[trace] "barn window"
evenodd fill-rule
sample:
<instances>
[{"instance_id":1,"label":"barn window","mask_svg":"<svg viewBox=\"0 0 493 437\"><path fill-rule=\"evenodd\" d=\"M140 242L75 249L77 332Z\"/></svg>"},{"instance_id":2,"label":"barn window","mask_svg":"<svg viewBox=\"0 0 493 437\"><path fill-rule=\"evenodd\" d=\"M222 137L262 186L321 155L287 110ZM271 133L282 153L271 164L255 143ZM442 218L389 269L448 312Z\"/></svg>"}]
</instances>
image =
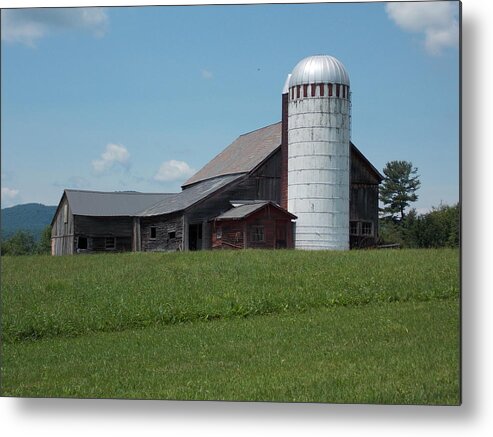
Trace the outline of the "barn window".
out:
<instances>
[{"instance_id":1,"label":"barn window","mask_svg":"<svg viewBox=\"0 0 493 437\"><path fill-rule=\"evenodd\" d=\"M356 221L350 221L350 235L358 235L358 222Z\"/></svg>"},{"instance_id":2,"label":"barn window","mask_svg":"<svg viewBox=\"0 0 493 437\"><path fill-rule=\"evenodd\" d=\"M261 242L265 241L264 236L264 226L258 225L252 227L251 240L253 242Z\"/></svg>"},{"instance_id":3,"label":"barn window","mask_svg":"<svg viewBox=\"0 0 493 437\"><path fill-rule=\"evenodd\" d=\"M154 225L153 227L150 227L150 239L156 239L157 233L157 229Z\"/></svg>"},{"instance_id":4,"label":"barn window","mask_svg":"<svg viewBox=\"0 0 493 437\"><path fill-rule=\"evenodd\" d=\"M361 234L366 236L370 236L373 235L373 223L371 222L362 222L361 225Z\"/></svg>"},{"instance_id":5,"label":"barn window","mask_svg":"<svg viewBox=\"0 0 493 437\"><path fill-rule=\"evenodd\" d=\"M63 221L64 223L68 223L68 206L69 205L65 204L63 210Z\"/></svg>"},{"instance_id":6,"label":"barn window","mask_svg":"<svg viewBox=\"0 0 493 437\"><path fill-rule=\"evenodd\" d=\"M170 231L172 232L168 232L168 239L175 239L176 237L176 231Z\"/></svg>"},{"instance_id":7,"label":"barn window","mask_svg":"<svg viewBox=\"0 0 493 437\"><path fill-rule=\"evenodd\" d=\"M88 247L87 237L78 237L78 246L77 244L78 249L87 249Z\"/></svg>"},{"instance_id":8,"label":"barn window","mask_svg":"<svg viewBox=\"0 0 493 437\"><path fill-rule=\"evenodd\" d=\"M216 230L216 239L222 239L222 227L220 226L218 226Z\"/></svg>"},{"instance_id":9,"label":"barn window","mask_svg":"<svg viewBox=\"0 0 493 437\"><path fill-rule=\"evenodd\" d=\"M115 237L106 237L105 240L105 249L110 250L116 249L115 248L116 246Z\"/></svg>"}]
</instances>

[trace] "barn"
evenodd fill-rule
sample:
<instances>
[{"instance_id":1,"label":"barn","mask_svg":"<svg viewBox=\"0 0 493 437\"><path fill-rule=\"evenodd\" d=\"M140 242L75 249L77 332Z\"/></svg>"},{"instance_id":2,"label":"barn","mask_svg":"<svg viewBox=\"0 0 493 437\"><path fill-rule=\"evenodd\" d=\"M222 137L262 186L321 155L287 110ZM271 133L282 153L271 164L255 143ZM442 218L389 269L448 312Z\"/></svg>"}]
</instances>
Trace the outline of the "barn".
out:
<instances>
[{"instance_id":1,"label":"barn","mask_svg":"<svg viewBox=\"0 0 493 437\"><path fill-rule=\"evenodd\" d=\"M241 135L182 185L182 192L176 193L101 192L65 189L52 222L52 255L60 255L101 251L180 251L214 249L269 248L338 249L370 247L376 244L378 227L378 189L383 177L356 146L350 141L348 109L350 105L349 81L346 75L341 78L341 64L335 58L326 55L304 58L288 77L282 95L282 121Z\"/></svg>"}]
</instances>

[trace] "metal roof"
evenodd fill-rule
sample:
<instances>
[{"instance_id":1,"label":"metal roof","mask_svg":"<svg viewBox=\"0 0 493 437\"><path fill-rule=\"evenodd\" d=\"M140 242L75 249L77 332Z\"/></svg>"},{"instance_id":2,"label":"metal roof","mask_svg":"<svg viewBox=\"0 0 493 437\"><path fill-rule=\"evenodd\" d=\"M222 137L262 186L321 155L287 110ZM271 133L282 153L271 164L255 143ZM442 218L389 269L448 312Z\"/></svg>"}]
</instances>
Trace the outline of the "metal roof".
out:
<instances>
[{"instance_id":1,"label":"metal roof","mask_svg":"<svg viewBox=\"0 0 493 437\"><path fill-rule=\"evenodd\" d=\"M231 144L214 158L193 176L184 183L182 187L186 187L201 181L215 177L241 173L248 173L269 156L274 151L281 145L281 122L273 124L240 136Z\"/></svg>"},{"instance_id":2,"label":"metal roof","mask_svg":"<svg viewBox=\"0 0 493 437\"><path fill-rule=\"evenodd\" d=\"M305 58L298 63L293 69L289 83L289 87L306 84L319 83L336 83L350 85L349 76L343 64L337 59L328 55L317 55Z\"/></svg>"},{"instance_id":3,"label":"metal roof","mask_svg":"<svg viewBox=\"0 0 493 437\"><path fill-rule=\"evenodd\" d=\"M284 212L288 215L295 219L298 218L272 201L260 201L262 202L250 203L234 207L214 219L219 221L224 220L237 220L245 218L269 204L278 209Z\"/></svg>"},{"instance_id":4,"label":"metal roof","mask_svg":"<svg viewBox=\"0 0 493 437\"><path fill-rule=\"evenodd\" d=\"M74 215L96 216L134 216L140 211L156 203L169 198L177 194L163 193L120 192L104 192L90 191L66 189L65 191L71 210Z\"/></svg>"},{"instance_id":5,"label":"metal roof","mask_svg":"<svg viewBox=\"0 0 493 437\"><path fill-rule=\"evenodd\" d=\"M191 186L185 189L181 192L173 195L139 212L136 216L151 216L167 214L183 210L189 207L217 191L217 190L242 177L244 174L233 174L206 180Z\"/></svg>"}]
</instances>

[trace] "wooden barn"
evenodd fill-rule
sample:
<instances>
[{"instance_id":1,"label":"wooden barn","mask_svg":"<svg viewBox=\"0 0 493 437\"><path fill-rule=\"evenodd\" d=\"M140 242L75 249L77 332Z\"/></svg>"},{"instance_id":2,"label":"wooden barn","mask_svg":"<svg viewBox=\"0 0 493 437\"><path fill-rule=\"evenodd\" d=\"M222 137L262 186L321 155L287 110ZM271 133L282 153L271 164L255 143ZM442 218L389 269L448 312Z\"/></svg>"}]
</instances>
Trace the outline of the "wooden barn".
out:
<instances>
[{"instance_id":1,"label":"wooden barn","mask_svg":"<svg viewBox=\"0 0 493 437\"><path fill-rule=\"evenodd\" d=\"M181 251L226 248L237 249L249 247L278 248L297 248L294 230L296 218L288 209L288 92L282 94L282 121L240 136L232 143L183 184L181 193L100 192L75 190L65 190L52 222L52 254L60 255L101 251ZM349 142L349 223L345 226L349 231L349 248L362 248L375 246L378 236L378 189L383 177L355 145Z\"/></svg>"},{"instance_id":2,"label":"wooden barn","mask_svg":"<svg viewBox=\"0 0 493 437\"><path fill-rule=\"evenodd\" d=\"M284 219L296 220L282 205L281 148L281 136L282 123L276 123L241 136L187 181L178 193L101 192L65 189L52 222L52 254L59 255L105 251L155 251L200 250L228 246L227 242L219 245L214 230L224 220L219 218L232 209L232 204L246 204L255 201L283 214ZM352 248L368 247L376 244L378 224L378 187L383 177L351 142L350 243ZM276 237L268 243L255 245L253 241L247 242L247 247L283 247L282 241L286 241L285 247L296 247L292 237L292 227L286 226L286 240ZM242 244L232 243L230 248L245 247L245 239L242 233ZM282 232L278 226L277 232Z\"/></svg>"}]
</instances>

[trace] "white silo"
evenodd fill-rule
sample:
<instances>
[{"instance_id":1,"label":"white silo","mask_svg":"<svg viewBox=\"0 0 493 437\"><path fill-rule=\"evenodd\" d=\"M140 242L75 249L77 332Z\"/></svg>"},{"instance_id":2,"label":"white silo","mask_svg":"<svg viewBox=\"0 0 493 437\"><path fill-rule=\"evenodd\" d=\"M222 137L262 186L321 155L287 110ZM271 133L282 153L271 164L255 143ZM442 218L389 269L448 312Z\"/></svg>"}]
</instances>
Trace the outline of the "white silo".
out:
<instances>
[{"instance_id":1,"label":"white silo","mask_svg":"<svg viewBox=\"0 0 493 437\"><path fill-rule=\"evenodd\" d=\"M288 210L297 216L295 240L295 247L310 250L349 250L349 230L350 112L349 76L341 62L333 57L325 55L306 57L296 65L289 80L288 127Z\"/></svg>"}]
</instances>

